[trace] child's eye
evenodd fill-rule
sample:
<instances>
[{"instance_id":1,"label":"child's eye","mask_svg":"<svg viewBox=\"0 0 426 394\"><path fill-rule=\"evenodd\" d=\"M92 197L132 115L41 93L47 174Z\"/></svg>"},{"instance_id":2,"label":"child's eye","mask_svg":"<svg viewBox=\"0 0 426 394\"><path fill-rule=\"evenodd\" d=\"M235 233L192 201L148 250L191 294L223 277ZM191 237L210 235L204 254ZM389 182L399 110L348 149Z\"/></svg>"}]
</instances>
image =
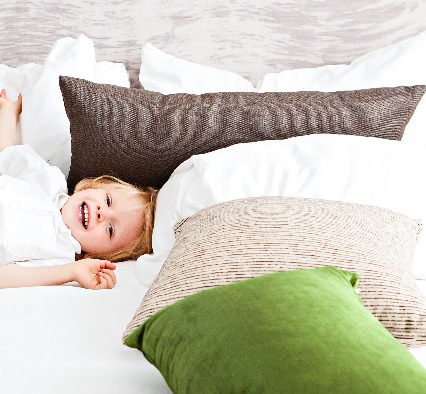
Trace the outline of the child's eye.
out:
<instances>
[{"instance_id":1,"label":"child's eye","mask_svg":"<svg viewBox=\"0 0 426 394\"><path fill-rule=\"evenodd\" d=\"M112 224L109 223L108 226L108 232L111 239L114 233L114 229L112 225Z\"/></svg>"},{"instance_id":2,"label":"child's eye","mask_svg":"<svg viewBox=\"0 0 426 394\"><path fill-rule=\"evenodd\" d=\"M108 207L110 207L112 202L112 200L110 196L110 195L107 194L106 197L106 202Z\"/></svg>"}]
</instances>

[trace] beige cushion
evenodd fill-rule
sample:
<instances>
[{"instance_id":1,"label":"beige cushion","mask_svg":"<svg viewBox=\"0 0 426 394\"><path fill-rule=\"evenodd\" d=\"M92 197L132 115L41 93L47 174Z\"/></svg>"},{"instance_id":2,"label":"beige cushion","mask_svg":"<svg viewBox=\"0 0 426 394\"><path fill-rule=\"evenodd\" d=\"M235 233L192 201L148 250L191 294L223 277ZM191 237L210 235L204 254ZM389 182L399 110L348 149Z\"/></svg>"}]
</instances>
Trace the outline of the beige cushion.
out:
<instances>
[{"instance_id":1,"label":"beige cushion","mask_svg":"<svg viewBox=\"0 0 426 394\"><path fill-rule=\"evenodd\" d=\"M296 136L317 133L349 134L401 140L405 127L425 91L426 86L386 88L338 92L242 93L238 92L218 93L209 93L201 95L185 94L164 95L153 92L92 83L85 80L68 77L60 77L60 85L66 110L70 123L72 156L68 184L71 190L81 178L109 174L140 186L161 187L178 165L193 155L208 152L238 143L273 139L283 139Z\"/></svg>"},{"instance_id":2,"label":"beige cushion","mask_svg":"<svg viewBox=\"0 0 426 394\"><path fill-rule=\"evenodd\" d=\"M364 304L398 340L408 346L426 345L426 299L417 289L411 270L413 253L421 227L421 223L402 214L378 207L325 200L277 197L262 197L236 200L216 205L201 211L176 226L176 242L160 273L149 290L125 332L125 337L148 318L164 307L202 290L273 272L321 266L335 266L341 269L358 273L360 296Z\"/></svg>"}]
</instances>

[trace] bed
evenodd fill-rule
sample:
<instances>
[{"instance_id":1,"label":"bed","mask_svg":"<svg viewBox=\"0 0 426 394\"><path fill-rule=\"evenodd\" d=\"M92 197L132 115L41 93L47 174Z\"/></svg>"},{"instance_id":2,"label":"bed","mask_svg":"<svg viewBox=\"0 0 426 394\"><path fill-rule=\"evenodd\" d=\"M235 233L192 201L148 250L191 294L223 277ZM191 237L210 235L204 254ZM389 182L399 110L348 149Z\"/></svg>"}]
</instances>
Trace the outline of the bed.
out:
<instances>
[{"instance_id":1,"label":"bed","mask_svg":"<svg viewBox=\"0 0 426 394\"><path fill-rule=\"evenodd\" d=\"M261 365L255 365L248 381L233 367L251 355L249 348L234 358L226 352L229 343L217 341L220 350L197 340L208 334L212 344L218 332L205 330L213 324L209 320L195 332L194 315L188 315L189 325L178 323L180 339L187 334L189 342L149 334L150 326L144 325L146 342L163 344L161 350L171 364L162 365L155 357L155 347L144 356L137 348L142 345L140 326L162 309L176 314L162 314L152 325L171 324L179 313L164 307L179 299L189 303L186 309L206 315L221 305L201 304L196 292L221 289L242 279L270 277L276 271L297 272L309 267L323 266L342 265L342 271L316 271L326 283L344 281L348 305L355 303L353 289L358 279L342 272L357 271L361 299L394 336L387 337L372 319L365 323L370 334L362 353L343 351L359 368L351 380L337 379L343 393L348 382L360 392L379 392L374 385L395 384L396 392L425 393L426 341L426 242L419 219L426 220L425 193L421 172L426 166L426 100L424 96L426 81L426 5L425 1L339 2L305 1L184 1L172 3L164 1L3 1L0 13L1 49L0 86L12 97L22 91L24 103L19 126L20 138L67 175L70 188L82 177L108 171L134 182L160 187L153 238L153 254L117 264L117 284L111 291L86 291L72 283L56 287L5 289L0 291L0 392L11 393L162 393L177 392L266 392L299 392L301 379L314 392L330 392L330 384L337 384L333 373L319 384L314 371L325 361L311 353L290 371L297 378L286 386L261 386L266 379ZM289 233L280 233L279 220L309 244L295 252L280 246ZM204 113L213 131L208 139L196 128L198 107L223 109ZM280 122L270 112L295 116L290 134L270 133ZM365 387L365 354L372 349L381 352L380 362L371 355L370 390ZM223 297L237 297L251 289L233 287ZM249 335L255 327L236 322L239 332ZM187 361L186 367L173 368L174 357ZM217 266L229 261L229 269L212 269L207 260ZM152 120L142 139L136 130ZM260 290L272 285L258 282L258 300L265 296ZM226 253L231 243L236 248L237 260ZM236 310L217 310L217 314L239 315ZM267 358L280 365L300 354L284 359ZM322 131L304 132L308 126L316 129L320 118ZM333 231L316 225L331 220ZM257 265L245 270L257 252ZM347 315L331 302L329 310ZM360 218L352 227L344 225L353 217ZM158 125L149 117L163 113ZM225 124L235 131L221 134ZM262 347L252 351L261 360ZM239 382L240 386L225 386L226 381ZM248 227L253 238L245 245ZM347 312L348 325L357 326ZM188 122L188 108L196 113ZM371 258L377 266L363 264ZM271 227L280 235L275 241ZM298 263L289 268L283 261ZM364 320L365 308L357 315ZM202 356L188 359L188 353Z\"/></svg>"}]
</instances>

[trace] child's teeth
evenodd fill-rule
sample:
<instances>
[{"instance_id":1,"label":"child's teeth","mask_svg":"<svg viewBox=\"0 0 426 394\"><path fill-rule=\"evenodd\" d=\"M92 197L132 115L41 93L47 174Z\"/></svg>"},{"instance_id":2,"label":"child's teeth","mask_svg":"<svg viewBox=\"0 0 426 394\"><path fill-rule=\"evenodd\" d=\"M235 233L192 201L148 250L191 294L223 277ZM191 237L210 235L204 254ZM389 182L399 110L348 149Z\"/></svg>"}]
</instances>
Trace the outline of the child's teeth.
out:
<instances>
[{"instance_id":1,"label":"child's teeth","mask_svg":"<svg viewBox=\"0 0 426 394\"><path fill-rule=\"evenodd\" d=\"M84 205L84 219L85 225L87 228L88 220L88 210L86 205Z\"/></svg>"}]
</instances>

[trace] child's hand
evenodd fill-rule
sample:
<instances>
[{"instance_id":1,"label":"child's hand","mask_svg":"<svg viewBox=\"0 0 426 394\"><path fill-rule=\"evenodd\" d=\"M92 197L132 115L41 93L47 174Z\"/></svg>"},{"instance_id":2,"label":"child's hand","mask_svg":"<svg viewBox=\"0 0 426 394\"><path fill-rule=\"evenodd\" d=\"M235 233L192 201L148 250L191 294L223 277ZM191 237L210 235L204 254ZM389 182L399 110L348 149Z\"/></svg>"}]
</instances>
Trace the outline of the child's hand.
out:
<instances>
[{"instance_id":1,"label":"child's hand","mask_svg":"<svg viewBox=\"0 0 426 394\"><path fill-rule=\"evenodd\" d=\"M17 120L20 114L22 110L22 97L20 93L16 101L10 101L7 97L7 95L5 89L2 89L0 93L0 109L3 110L10 110L15 115Z\"/></svg>"},{"instance_id":2,"label":"child's hand","mask_svg":"<svg viewBox=\"0 0 426 394\"><path fill-rule=\"evenodd\" d=\"M116 268L114 264L106 260L102 260L88 258L77 261L73 263L74 279L76 281L84 288L96 290L113 288L116 282L116 277L113 271Z\"/></svg>"}]
</instances>

